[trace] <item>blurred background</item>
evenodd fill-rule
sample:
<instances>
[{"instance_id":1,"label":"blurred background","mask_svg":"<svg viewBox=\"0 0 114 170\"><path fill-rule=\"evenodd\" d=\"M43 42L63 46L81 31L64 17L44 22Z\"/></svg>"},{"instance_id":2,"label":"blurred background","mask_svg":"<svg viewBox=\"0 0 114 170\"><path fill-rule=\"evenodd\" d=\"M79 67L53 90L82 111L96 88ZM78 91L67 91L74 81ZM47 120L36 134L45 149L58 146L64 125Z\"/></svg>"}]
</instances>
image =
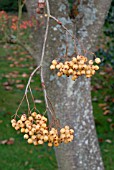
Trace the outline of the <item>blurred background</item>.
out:
<instances>
[{"instance_id":1,"label":"blurred background","mask_svg":"<svg viewBox=\"0 0 114 170\"><path fill-rule=\"evenodd\" d=\"M35 67L36 67L34 59L31 56L21 45L10 42L5 43L5 38L8 34L12 36L9 40L12 38L15 39L16 33L16 24L17 17L18 5L17 1L13 0L5 0L0 2L0 170L42 170L56 170L57 168L56 157L55 159L54 149L47 147L47 145L40 146L36 146L28 145L24 139L23 140L23 135L16 131L12 128L10 123L11 117L15 112L22 98L27 81L30 74ZM96 55L102 59L102 62L100 66L100 70L92 78L92 87L91 85L92 94L93 110L97 133L102 155L105 167L106 170L114 170L114 0L112 2L108 15L105 20L105 23L100 36L98 46L95 47L96 51ZM25 40L27 45L28 44L32 47L30 43L32 39L32 34L30 34L31 29L37 30L34 25L38 24L33 18L31 23L27 16L26 6L23 9L23 14L20 32L20 36L23 43ZM35 102L37 106L42 113L45 109L43 94L40 82L39 74L37 74L32 81L32 85L33 93L35 97ZM26 102L24 102L20 110L20 114L25 113L26 107ZM71 4L69 0L70 6ZM30 97L30 101L32 100Z\"/></svg>"}]
</instances>

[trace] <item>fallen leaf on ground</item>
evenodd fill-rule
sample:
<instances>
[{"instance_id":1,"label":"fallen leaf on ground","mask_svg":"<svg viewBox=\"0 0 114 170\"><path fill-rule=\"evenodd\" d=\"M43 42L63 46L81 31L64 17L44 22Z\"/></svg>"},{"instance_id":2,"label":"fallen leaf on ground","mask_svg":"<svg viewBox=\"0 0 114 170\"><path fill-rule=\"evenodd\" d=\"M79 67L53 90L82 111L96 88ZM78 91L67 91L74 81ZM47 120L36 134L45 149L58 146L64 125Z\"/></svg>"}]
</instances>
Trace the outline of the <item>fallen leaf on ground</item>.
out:
<instances>
[{"instance_id":1,"label":"fallen leaf on ground","mask_svg":"<svg viewBox=\"0 0 114 170\"><path fill-rule=\"evenodd\" d=\"M17 80L14 82L19 83L21 82L21 80Z\"/></svg>"},{"instance_id":2,"label":"fallen leaf on ground","mask_svg":"<svg viewBox=\"0 0 114 170\"><path fill-rule=\"evenodd\" d=\"M1 139L0 144L1 144L5 145L4 144L10 145L14 144L14 138L8 138L10 139L2 140Z\"/></svg>"},{"instance_id":3,"label":"fallen leaf on ground","mask_svg":"<svg viewBox=\"0 0 114 170\"><path fill-rule=\"evenodd\" d=\"M28 77L28 74L24 73L22 75L23 79L24 78Z\"/></svg>"},{"instance_id":4,"label":"fallen leaf on ground","mask_svg":"<svg viewBox=\"0 0 114 170\"><path fill-rule=\"evenodd\" d=\"M3 120L0 120L0 124L3 123Z\"/></svg>"},{"instance_id":5,"label":"fallen leaf on ground","mask_svg":"<svg viewBox=\"0 0 114 170\"><path fill-rule=\"evenodd\" d=\"M23 89L24 88L24 84L18 84L15 86L19 89Z\"/></svg>"},{"instance_id":6,"label":"fallen leaf on ground","mask_svg":"<svg viewBox=\"0 0 114 170\"><path fill-rule=\"evenodd\" d=\"M108 115L110 112L110 110L106 110L103 114L104 115Z\"/></svg>"},{"instance_id":7,"label":"fallen leaf on ground","mask_svg":"<svg viewBox=\"0 0 114 170\"><path fill-rule=\"evenodd\" d=\"M113 121L111 120L113 119L109 118L108 117L107 122L111 123Z\"/></svg>"},{"instance_id":8,"label":"fallen leaf on ground","mask_svg":"<svg viewBox=\"0 0 114 170\"><path fill-rule=\"evenodd\" d=\"M36 99L34 102L37 103L42 103L44 101Z\"/></svg>"},{"instance_id":9,"label":"fallen leaf on ground","mask_svg":"<svg viewBox=\"0 0 114 170\"><path fill-rule=\"evenodd\" d=\"M7 86L6 85L5 90L11 91L13 88L11 86Z\"/></svg>"},{"instance_id":10,"label":"fallen leaf on ground","mask_svg":"<svg viewBox=\"0 0 114 170\"><path fill-rule=\"evenodd\" d=\"M99 107L102 107L100 108L107 106L107 103L101 103L100 102Z\"/></svg>"},{"instance_id":11,"label":"fallen leaf on ground","mask_svg":"<svg viewBox=\"0 0 114 170\"><path fill-rule=\"evenodd\" d=\"M108 139L106 140L105 141L105 142L109 143L113 143L112 142L110 139Z\"/></svg>"}]
</instances>

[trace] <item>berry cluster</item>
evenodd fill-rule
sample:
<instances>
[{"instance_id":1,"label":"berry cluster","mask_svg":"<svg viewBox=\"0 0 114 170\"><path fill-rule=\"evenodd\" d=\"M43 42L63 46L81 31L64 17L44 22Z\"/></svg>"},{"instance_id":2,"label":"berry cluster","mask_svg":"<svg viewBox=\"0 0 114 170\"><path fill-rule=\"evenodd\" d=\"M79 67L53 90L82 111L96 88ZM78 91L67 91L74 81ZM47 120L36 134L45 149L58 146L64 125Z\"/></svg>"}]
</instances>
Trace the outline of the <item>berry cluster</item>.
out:
<instances>
[{"instance_id":1,"label":"berry cluster","mask_svg":"<svg viewBox=\"0 0 114 170\"><path fill-rule=\"evenodd\" d=\"M75 81L79 76L84 75L88 78L92 77L92 75L94 75L97 69L98 71L99 67L98 65L93 65L94 63L93 59L88 61L87 57L79 55L76 56L78 57L73 57L71 61L65 61L64 63L60 62L56 61L58 60L53 60L51 65L50 68L52 70L57 69L60 71L57 74L58 77L62 77L60 76L65 75L68 77L71 75L72 75L72 80L74 80ZM98 64L101 62L100 58L96 58L95 61L95 63Z\"/></svg>"},{"instance_id":2,"label":"berry cluster","mask_svg":"<svg viewBox=\"0 0 114 170\"><path fill-rule=\"evenodd\" d=\"M19 120L13 119L11 120L12 126L13 128L14 126L15 130L20 130L22 134L23 132L24 134L24 139L27 139L27 141L29 144L40 145L45 143L43 142L48 142L48 146L50 147L54 145L55 146L59 146L59 144L63 142L66 143L70 142L72 141L74 136L73 137L74 130L69 128L69 126L65 126L64 128L60 129L60 132L58 132L58 129L54 128L49 129L47 125L47 119L46 117L41 115L42 114L36 114L38 113L34 112L29 116L28 116L25 114L23 114Z\"/></svg>"}]
</instances>

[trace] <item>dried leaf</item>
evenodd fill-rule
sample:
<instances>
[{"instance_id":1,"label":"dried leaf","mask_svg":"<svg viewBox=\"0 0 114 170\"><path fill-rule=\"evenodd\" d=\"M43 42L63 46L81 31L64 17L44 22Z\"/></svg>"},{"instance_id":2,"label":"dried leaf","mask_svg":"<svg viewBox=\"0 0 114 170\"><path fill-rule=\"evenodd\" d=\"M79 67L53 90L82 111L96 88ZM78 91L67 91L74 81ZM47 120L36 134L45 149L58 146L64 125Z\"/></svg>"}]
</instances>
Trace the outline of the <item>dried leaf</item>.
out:
<instances>
[{"instance_id":1,"label":"dried leaf","mask_svg":"<svg viewBox=\"0 0 114 170\"><path fill-rule=\"evenodd\" d=\"M0 120L0 124L3 123L3 120Z\"/></svg>"},{"instance_id":2,"label":"dried leaf","mask_svg":"<svg viewBox=\"0 0 114 170\"><path fill-rule=\"evenodd\" d=\"M107 103L101 103L100 102L99 107L102 107L100 108L107 106Z\"/></svg>"},{"instance_id":3,"label":"dried leaf","mask_svg":"<svg viewBox=\"0 0 114 170\"><path fill-rule=\"evenodd\" d=\"M5 90L11 91L13 88L11 86L7 86L6 85Z\"/></svg>"},{"instance_id":4,"label":"dried leaf","mask_svg":"<svg viewBox=\"0 0 114 170\"><path fill-rule=\"evenodd\" d=\"M10 139L2 140L1 139L0 144L4 144L2 145L6 144L10 145L14 144L14 138L8 138Z\"/></svg>"},{"instance_id":5,"label":"dried leaf","mask_svg":"<svg viewBox=\"0 0 114 170\"><path fill-rule=\"evenodd\" d=\"M15 86L19 89L23 89L24 88L24 84L18 84Z\"/></svg>"},{"instance_id":6,"label":"dried leaf","mask_svg":"<svg viewBox=\"0 0 114 170\"><path fill-rule=\"evenodd\" d=\"M27 78L28 76L28 74L24 73L22 75L23 78Z\"/></svg>"},{"instance_id":7,"label":"dried leaf","mask_svg":"<svg viewBox=\"0 0 114 170\"><path fill-rule=\"evenodd\" d=\"M105 142L109 143L113 143L112 142L110 139L108 139L106 140L105 141Z\"/></svg>"},{"instance_id":8,"label":"dried leaf","mask_svg":"<svg viewBox=\"0 0 114 170\"><path fill-rule=\"evenodd\" d=\"M111 120L113 119L109 118L108 117L107 122L111 123L113 121Z\"/></svg>"},{"instance_id":9,"label":"dried leaf","mask_svg":"<svg viewBox=\"0 0 114 170\"><path fill-rule=\"evenodd\" d=\"M19 83L21 82L21 80L17 80L14 82Z\"/></svg>"},{"instance_id":10,"label":"dried leaf","mask_svg":"<svg viewBox=\"0 0 114 170\"><path fill-rule=\"evenodd\" d=\"M44 101L36 99L34 102L37 103L42 103Z\"/></svg>"},{"instance_id":11,"label":"dried leaf","mask_svg":"<svg viewBox=\"0 0 114 170\"><path fill-rule=\"evenodd\" d=\"M104 115L108 115L110 112L110 110L106 110L103 114Z\"/></svg>"}]
</instances>

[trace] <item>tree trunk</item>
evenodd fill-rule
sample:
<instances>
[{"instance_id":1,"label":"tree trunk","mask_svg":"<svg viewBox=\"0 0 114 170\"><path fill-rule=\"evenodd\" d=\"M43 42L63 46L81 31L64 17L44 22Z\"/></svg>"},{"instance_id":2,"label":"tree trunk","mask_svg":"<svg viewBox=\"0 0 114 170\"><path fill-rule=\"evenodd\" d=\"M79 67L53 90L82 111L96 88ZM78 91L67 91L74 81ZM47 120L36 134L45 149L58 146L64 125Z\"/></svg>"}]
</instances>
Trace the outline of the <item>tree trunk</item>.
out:
<instances>
[{"instance_id":1,"label":"tree trunk","mask_svg":"<svg viewBox=\"0 0 114 170\"><path fill-rule=\"evenodd\" d=\"M62 126L66 125L70 125L75 131L75 136L74 141L68 144L62 144L57 148L55 149L59 170L104 170L102 159L100 153L98 142L96 134L94 121L92 113L91 92L90 80L84 77L80 77L75 82L70 79L72 78L63 78L65 77L57 78L56 73L49 70L50 62L59 55L63 55L65 48L65 31L62 30L60 25L56 25L55 21L51 21L46 52L45 54L44 69L44 73L47 90L55 109L57 117L59 118ZM80 0L76 7L78 12L75 19L76 25L76 32L78 37L84 43L84 48L89 50L94 51L98 36L100 32L103 25L106 14L111 4L111 0ZM50 0L51 14L55 16L73 33L75 28L72 21L68 16L68 0L58 0L57 2L54 0ZM72 53L72 41L69 37L70 49L70 53ZM28 5L28 12L31 7L32 6ZM27 0L28 4L32 0ZM34 5L35 1L32 1ZM40 38L40 34L38 33L38 34ZM37 56L40 57L40 55Z\"/></svg>"}]
</instances>

